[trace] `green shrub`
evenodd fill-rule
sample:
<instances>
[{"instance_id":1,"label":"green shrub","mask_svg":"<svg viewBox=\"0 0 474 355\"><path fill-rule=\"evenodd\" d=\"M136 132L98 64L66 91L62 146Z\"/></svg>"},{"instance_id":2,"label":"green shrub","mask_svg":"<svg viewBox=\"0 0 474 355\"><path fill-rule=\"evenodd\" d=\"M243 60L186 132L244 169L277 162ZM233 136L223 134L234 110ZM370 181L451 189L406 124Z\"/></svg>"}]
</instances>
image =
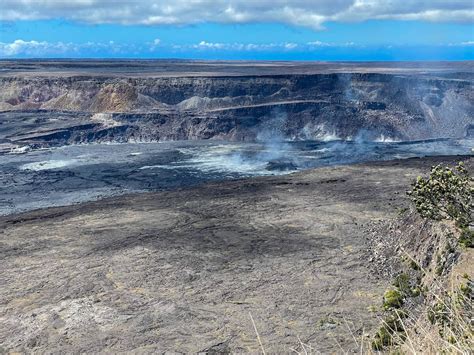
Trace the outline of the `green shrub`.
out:
<instances>
[{"instance_id":1,"label":"green shrub","mask_svg":"<svg viewBox=\"0 0 474 355\"><path fill-rule=\"evenodd\" d=\"M409 275L405 273L402 273L398 275L394 278L393 285L394 286L405 295L410 295L411 291L410 279Z\"/></svg>"},{"instance_id":2,"label":"green shrub","mask_svg":"<svg viewBox=\"0 0 474 355\"><path fill-rule=\"evenodd\" d=\"M472 283L468 277L465 283L461 283L458 288L453 288L452 291L447 292L439 297L438 301L428 309L428 319L433 324L437 324L438 332L440 336L449 342L454 339L458 347L464 348L472 348L473 339L472 326Z\"/></svg>"},{"instance_id":3,"label":"green shrub","mask_svg":"<svg viewBox=\"0 0 474 355\"><path fill-rule=\"evenodd\" d=\"M395 311L397 310L392 310L390 314L383 320L383 323L375 335L373 339L371 344L373 349L379 351L388 346L396 345L397 341L404 341L406 338L406 331L402 324L401 319L407 316L405 312Z\"/></svg>"},{"instance_id":4,"label":"green shrub","mask_svg":"<svg viewBox=\"0 0 474 355\"><path fill-rule=\"evenodd\" d=\"M393 342L392 332L384 326L382 326L377 332L372 342L372 348L375 350L379 351L383 349L385 347L393 344L394 340Z\"/></svg>"},{"instance_id":5,"label":"green shrub","mask_svg":"<svg viewBox=\"0 0 474 355\"><path fill-rule=\"evenodd\" d=\"M449 314L450 316L449 310L446 305L443 301L439 301L433 306L428 310L428 317L429 321L433 324L438 323L442 324L446 323L449 319Z\"/></svg>"},{"instance_id":6,"label":"green shrub","mask_svg":"<svg viewBox=\"0 0 474 355\"><path fill-rule=\"evenodd\" d=\"M473 200L474 188L468 173L463 164L459 163L455 168L444 167L438 165L431 168L430 176L426 179L419 176L413 186L413 190L408 193L414 203L417 210L421 216L435 220L448 219L454 219L462 226L467 226L471 220L471 213L473 205Z\"/></svg>"},{"instance_id":7,"label":"green shrub","mask_svg":"<svg viewBox=\"0 0 474 355\"><path fill-rule=\"evenodd\" d=\"M399 308L403 305L403 302L404 298L401 292L397 290L393 289L390 289L385 292L384 297L383 307L386 309Z\"/></svg>"},{"instance_id":8,"label":"green shrub","mask_svg":"<svg viewBox=\"0 0 474 355\"><path fill-rule=\"evenodd\" d=\"M473 248L474 246L474 231L471 230L467 227L466 227L461 230L461 234L459 240L459 244L467 248Z\"/></svg>"},{"instance_id":9,"label":"green shrub","mask_svg":"<svg viewBox=\"0 0 474 355\"><path fill-rule=\"evenodd\" d=\"M459 289L460 293L462 297L460 298L472 299L472 288L471 281L468 279L467 283L460 284Z\"/></svg>"}]
</instances>

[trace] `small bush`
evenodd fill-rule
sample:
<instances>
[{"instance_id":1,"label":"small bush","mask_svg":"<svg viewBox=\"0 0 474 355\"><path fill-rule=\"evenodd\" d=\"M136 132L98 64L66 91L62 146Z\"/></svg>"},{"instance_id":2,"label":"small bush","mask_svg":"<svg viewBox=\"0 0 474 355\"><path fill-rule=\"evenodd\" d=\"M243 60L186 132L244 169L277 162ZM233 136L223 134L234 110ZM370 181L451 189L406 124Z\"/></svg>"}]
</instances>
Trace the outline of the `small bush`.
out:
<instances>
[{"instance_id":1,"label":"small bush","mask_svg":"<svg viewBox=\"0 0 474 355\"><path fill-rule=\"evenodd\" d=\"M472 288L471 281L468 279L467 283L463 284L465 283L460 284L459 289L461 296L460 298L463 299L469 299L469 300L473 298L472 296L473 292Z\"/></svg>"},{"instance_id":2,"label":"small bush","mask_svg":"<svg viewBox=\"0 0 474 355\"><path fill-rule=\"evenodd\" d=\"M392 336L392 332L384 326L377 331L377 332L372 342L372 348L375 350L379 351L383 349L384 347L388 346L393 345L394 341Z\"/></svg>"},{"instance_id":3,"label":"small bush","mask_svg":"<svg viewBox=\"0 0 474 355\"><path fill-rule=\"evenodd\" d=\"M414 203L417 210L421 216L435 220L448 219L454 219L460 226L467 226L471 220L471 213L473 205L473 200L474 188L471 183L471 179L462 162L454 168L444 167L438 165L431 168L430 176L426 179L419 176L413 186L413 190L408 193Z\"/></svg>"},{"instance_id":4,"label":"small bush","mask_svg":"<svg viewBox=\"0 0 474 355\"><path fill-rule=\"evenodd\" d=\"M443 324L449 320L450 313L446 305L443 301L439 301L433 306L428 310L428 318L429 320L432 324L439 323Z\"/></svg>"},{"instance_id":5,"label":"small bush","mask_svg":"<svg viewBox=\"0 0 474 355\"><path fill-rule=\"evenodd\" d=\"M460 244L466 248L473 248L474 246L474 231L470 230L470 229L466 227L461 230L461 234L459 240L459 244Z\"/></svg>"},{"instance_id":6,"label":"small bush","mask_svg":"<svg viewBox=\"0 0 474 355\"><path fill-rule=\"evenodd\" d=\"M386 309L399 308L403 305L403 302L404 298L401 292L397 290L393 289L390 289L385 292L384 297L383 307Z\"/></svg>"},{"instance_id":7,"label":"small bush","mask_svg":"<svg viewBox=\"0 0 474 355\"><path fill-rule=\"evenodd\" d=\"M378 351L382 350L386 347L396 345L397 343L406 339L406 331L401 321L402 318L406 317L406 313L394 310L383 320L383 323L377 332L374 337L371 344L373 349Z\"/></svg>"},{"instance_id":8,"label":"small bush","mask_svg":"<svg viewBox=\"0 0 474 355\"><path fill-rule=\"evenodd\" d=\"M471 280L467 278L466 283L461 283L458 288L454 288L453 291L447 292L439 298L439 299L428 311L428 319L433 324L437 324L439 335L450 343L454 341L459 349L471 349L474 342L472 330L472 314L473 316L472 301L473 297ZM458 352L464 353L462 350ZM466 351L465 353L470 353Z\"/></svg>"},{"instance_id":9,"label":"small bush","mask_svg":"<svg viewBox=\"0 0 474 355\"><path fill-rule=\"evenodd\" d=\"M411 288L410 279L409 275L405 273L402 273L398 275L394 278L393 285L394 286L405 295L410 295L411 291Z\"/></svg>"},{"instance_id":10,"label":"small bush","mask_svg":"<svg viewBox=\"0 0 474 355\"><path fill-rule=\"evenodd\" d=\"M420 271L421 269L420 265L415 261L414 260L410 260L410 264L409 264L412 269L416 271Z\"/></svg>"}]
</instances>

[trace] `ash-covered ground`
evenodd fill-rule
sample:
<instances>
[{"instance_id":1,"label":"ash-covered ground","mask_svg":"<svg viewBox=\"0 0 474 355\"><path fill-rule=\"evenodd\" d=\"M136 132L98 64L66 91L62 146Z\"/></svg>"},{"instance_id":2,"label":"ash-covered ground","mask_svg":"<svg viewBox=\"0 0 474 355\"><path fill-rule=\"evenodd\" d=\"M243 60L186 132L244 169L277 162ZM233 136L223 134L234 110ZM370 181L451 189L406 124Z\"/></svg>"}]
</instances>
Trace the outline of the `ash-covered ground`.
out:
<instances>
[{"instance_id":1,"label":"ash-covered ground","mask_svg":"<svg viewBox=\"0 0 474 355\"><path fill-rule=\"evenodd\" d=\"M383 293L391 282L371 262L374 255L371 224L396 217L399 210L408 207L406 191L418 175L426 174L434 163L451 164L463 159L472 174L473 160L469 156L402 160L320 168L283 176L259 177L236 181L207 183L199 187L163 192L123 196L74 206L46 209L15 215L0 217L0 344L4 351L45 353L122 352L155 353L174 352L195 353L259 352L260 348L252 322L253 317L265 350L272 353L286 353L296 349L303 352L300 341L320 353L360 352L361 343L380 323L376 309L380 309Z\"/></svg>"}]
</instances>

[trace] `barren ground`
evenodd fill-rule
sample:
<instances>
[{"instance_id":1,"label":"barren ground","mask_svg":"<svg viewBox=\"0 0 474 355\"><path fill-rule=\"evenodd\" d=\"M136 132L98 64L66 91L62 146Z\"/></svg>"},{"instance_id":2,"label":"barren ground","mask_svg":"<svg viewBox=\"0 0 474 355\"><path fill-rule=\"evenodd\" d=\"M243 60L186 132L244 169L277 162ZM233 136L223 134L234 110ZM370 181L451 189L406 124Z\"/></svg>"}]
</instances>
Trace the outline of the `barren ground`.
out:
<instances>
[{"instance_id":1,"label":"barren ground","mask_svg":"<svg viewBox=\"0 0 474 355\"><path fill-rule=\"evenodd\" d=\"M371 222L396 216L397 208L407 205L405 193L415 176L426 173L434 162L461 159L444 157L385 162L316 169L291 175L206 184L192 189L124 196L75 206L46 209L0 218L0 344L4 350L60 353L110 351L162 352L233 351L259 351L259 346L250 316L254 319L266 351L288 352L298 346L298 337L319 352L358 349L351 335L357 337L378 325L377 316L368 310L371 305L379 305L388 280L382 279L370 263L369 234ZM471 168L474 159L464 156Z\"/></svg>"}]
</instances>

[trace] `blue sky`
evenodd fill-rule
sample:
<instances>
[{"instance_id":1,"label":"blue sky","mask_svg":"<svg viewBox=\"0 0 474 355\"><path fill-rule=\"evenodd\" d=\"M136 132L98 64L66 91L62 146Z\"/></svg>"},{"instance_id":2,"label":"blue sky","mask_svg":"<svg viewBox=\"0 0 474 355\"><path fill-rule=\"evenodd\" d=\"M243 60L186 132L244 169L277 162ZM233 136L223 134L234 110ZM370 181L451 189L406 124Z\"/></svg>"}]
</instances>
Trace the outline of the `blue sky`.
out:
<instances>
[{"instance_id":1,"label":"blue sky","mask_svg":"<svg viewBox=\"0 0 474 355\"><path fill-rule=\"evenodd\" d=\"M401 6L393 5L394 1L374 0L299 0L291 1L243 0L227 1L221 0L167 1L119 0L115 1L71 0L67 2L55 0L3 0L0 8L0 58L50 57L99 58L174 58L229 59L316 60L474 60L474 13L472 1L410 1L400 1Z\"/></svg>"}]
</instances>

